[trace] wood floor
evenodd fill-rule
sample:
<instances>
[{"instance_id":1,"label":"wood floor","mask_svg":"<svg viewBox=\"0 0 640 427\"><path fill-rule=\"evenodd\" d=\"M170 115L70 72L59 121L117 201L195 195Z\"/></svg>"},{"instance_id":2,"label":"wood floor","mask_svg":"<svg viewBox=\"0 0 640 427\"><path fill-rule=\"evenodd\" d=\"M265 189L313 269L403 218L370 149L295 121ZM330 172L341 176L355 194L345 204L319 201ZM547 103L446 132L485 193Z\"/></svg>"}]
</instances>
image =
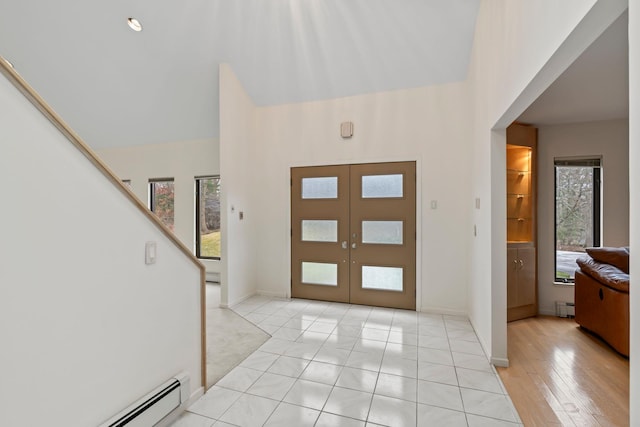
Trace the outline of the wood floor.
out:
<instances>
[{"instance_id":1,"label":"wood floor","mask_svg":"<svg viewBox=\"0 0 640 427\"><path fill-rule=\"evenodd\" d=\"M538 317L508 323L508 346L509 368L498 368L499 374L513 401L525 426L629 426L629 360L617 353L598 338L578 327L574 320L554 317Z\"/></svg>"}]
</instances>

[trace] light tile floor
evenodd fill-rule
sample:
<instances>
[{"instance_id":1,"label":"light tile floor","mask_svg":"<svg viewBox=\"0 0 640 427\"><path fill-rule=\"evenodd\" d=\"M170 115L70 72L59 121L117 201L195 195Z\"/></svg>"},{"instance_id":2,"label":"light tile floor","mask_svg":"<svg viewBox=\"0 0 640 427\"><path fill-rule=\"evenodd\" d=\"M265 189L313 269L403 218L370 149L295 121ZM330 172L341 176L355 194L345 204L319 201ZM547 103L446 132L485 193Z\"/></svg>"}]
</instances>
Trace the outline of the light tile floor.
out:
<instances>
[{"instance_id":1,"label":"light tile floor","mask_svg":"<svg viewBox=\"0 0 640 427\"><path fill-rule=\"evenodd\" d=\"M172 427L273 426L396 426L512 426L523 425L493 366L489 364L469 321L463 317L418 313L410 311L295 299L284 300L255 296L236 306L234 310L272 335L269 340L215 385L174 423Z\"/></svg>"}]
</instances>

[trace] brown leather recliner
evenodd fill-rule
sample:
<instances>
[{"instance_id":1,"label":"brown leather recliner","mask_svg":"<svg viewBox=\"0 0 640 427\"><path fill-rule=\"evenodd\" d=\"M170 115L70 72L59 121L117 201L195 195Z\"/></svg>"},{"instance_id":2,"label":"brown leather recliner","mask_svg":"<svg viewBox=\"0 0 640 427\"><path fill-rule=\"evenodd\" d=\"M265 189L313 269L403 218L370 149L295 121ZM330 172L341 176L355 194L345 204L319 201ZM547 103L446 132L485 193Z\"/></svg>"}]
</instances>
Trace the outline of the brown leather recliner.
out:
<instances>
[{"instance_id":1,"label":"brown leather recliner","mask_svg":"<svg viewBox=\"0 0 640 427\"><path fill-rule=\"evenodd\" d=\"M598 335L620 353L628 357L629 353L629 253L628 248L588 248L587 252L590 256L576 260L580 268L575 272L575 319L578 324L588 330Z\"/></svg>"}]
</instances>

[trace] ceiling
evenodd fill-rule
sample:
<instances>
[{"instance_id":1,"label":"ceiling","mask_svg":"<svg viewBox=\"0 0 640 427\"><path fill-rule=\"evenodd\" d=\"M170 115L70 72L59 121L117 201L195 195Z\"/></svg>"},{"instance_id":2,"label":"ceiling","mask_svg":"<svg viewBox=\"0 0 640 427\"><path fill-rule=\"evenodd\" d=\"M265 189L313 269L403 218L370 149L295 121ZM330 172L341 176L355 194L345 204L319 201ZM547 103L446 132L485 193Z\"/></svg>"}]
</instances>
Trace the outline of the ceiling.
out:
<instances>
[{"instance_id":1,"label":"ceiling","mask_svg":"<svg viewBox=\"0 0 640 427\"><path fill-rule=\"evenodd\" d=\"M157 0L111 0L102 2L82 0L0 0L0 54L13 63L16 69L88 144L95 148L123 146L217 137L219 133L218 112L218 64L229 62L256 105L272 105L431 85L464 80L467 73L479 0L199 0L179 1ZM137 34L128 28L126 21L130 16L139 19L145 29Z\"/></svg>"},{"instance_id":2,"label":"ceiling","mask_svg":"<svg viewBox=\"0 0 640 427\"><path fill-rule=\"evenodd\" d=\"M629 92L628 75L628 13L625 12L589 47L582 54L517 120L521 122L538 125L547 125L628 118L628 96Z\"/></svg>"}]
</instances>

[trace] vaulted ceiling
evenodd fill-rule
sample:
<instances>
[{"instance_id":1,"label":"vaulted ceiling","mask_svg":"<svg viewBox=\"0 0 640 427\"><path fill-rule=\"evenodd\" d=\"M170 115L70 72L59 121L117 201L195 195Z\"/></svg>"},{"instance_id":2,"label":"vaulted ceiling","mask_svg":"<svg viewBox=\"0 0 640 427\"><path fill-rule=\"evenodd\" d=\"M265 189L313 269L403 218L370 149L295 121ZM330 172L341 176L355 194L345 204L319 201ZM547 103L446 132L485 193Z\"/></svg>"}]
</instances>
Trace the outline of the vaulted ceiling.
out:
<instances>
[{"instance_id":1,"label":"vaulted ceiling","mask_svg":"<svg viewBox=\"0 0 640 427\"><path fill-rule=\"evenodd\" d=\"M374 92L424 86L464 80L467 73L479 0L127 0L92 1L82 0L0 0L0 53L92 147L100 148L217 137L219 132L218 109L218 63L229 63L257 105L270 105L332 98ZM143 24L143 32L134 32L126 25L129 17L136 17Z\"/></svg>"}]
</instances>

